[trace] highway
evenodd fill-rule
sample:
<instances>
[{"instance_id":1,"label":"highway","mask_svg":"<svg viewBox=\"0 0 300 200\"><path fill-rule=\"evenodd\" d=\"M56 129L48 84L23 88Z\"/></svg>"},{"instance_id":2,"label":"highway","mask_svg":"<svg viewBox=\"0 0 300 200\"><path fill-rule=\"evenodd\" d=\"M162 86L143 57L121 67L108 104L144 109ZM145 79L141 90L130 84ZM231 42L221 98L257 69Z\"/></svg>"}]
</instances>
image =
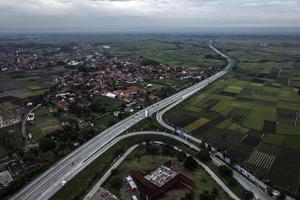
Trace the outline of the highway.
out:
<instances>
[{"instance_id":1,"label":"highway","mask_svg":"<svg viewBox=\"0 0 300 200\"><path fill-rule=\"evenodd\" d=\"M196 146L192 143L184 139L179 137L176 135L163 132L151 131L143 131L139 132L135 132L122 135L116 138L113 143L109 145L112 146L118 142L127 138L135 136L144 135L156 135L171 138L180 142L192 149L199 152L200 148ZM111 174L112 170L117 168L122 161L138 146L136 145L132 147L121 157L121 159L116 162L105 174L99 181L92 189L84 198L84 200L93 199L93 196L104 182L108 179ZM219 186L228 194L230 198L236 200L240 200L226 185L206 164L195 158L194 158L198 165L202 167Z\"/></svg>"},{"instance_id":2,"label":"highway","mask_svg":"<svg viewBox=\"0 0 300 200\"><path fill-rule=\"evenodd\" d=\"M89 164L96 159L99 154L100 153L105 151L111 142L123 132L140 121L146 118L146 111L150 114L154 113L182 99L184 99L196 93L221 77L227 73L235 62L230 58L218 50L210 43L209 47L218 53L223 57L227 59L228 64L225 68L212 76L196 84L146 108L123 120L102 132L63 158L18 192L9 199L15 200L43 200L48 199L60 189L65 183L71 179Z\"/></svg>"},{"instance_id":3,"label":"highway","mask_svg":"<svg viewBox=\"0 0 300 200\"><path fill-rule=\"evenodd\" d=\"M235 171L234 170L233 176L244 188L252 192L256 198L256 199L271 200L272 198L265 192L259 188L239 173ZM171 130L175 132L181 136L179 137L185 138L200 144L202 142L201 140L190 135L179 129L176 130L175 128L169 125L163 121L163 114L164 114L169 110L175 106L182 102L183 101L179 101L169 106L161 111L157 113L156 118L159 123L164 127L169 130ZM217 166L222 165L226 165L226 164L215 156L211 154L211 157L213 161Z\"/></svg>"},{"instance_id":4,"label":"highway","mask_svg":"<svg viewBox=\"0 0 300 200\"><path fill-rule=\"evenodd\" d=\"M140 146L139 144L135 144L126 151L107 171L101 178L93 187L83 199L84 200L97 200L97 192L100 188L108 179L111 175L113 170L117 169L122 162L135 150Z\"/></svg>"},{"instance_id":5,"label":"highway","mask_svg":"<svg viewBox=\"0 0 300 200\"><path fill-rule=\"evenodd\" d=\"M186 99L181 99L176 102L172 104L160 111L156 113L156 120L164 127L169 130L173 131L177 133L182 137L190 140L197 143L201 143L203 142L199 139L194 137L184 132L183 130L177 129L164 122L163 117L164 114L172 108L179 104L180 103ZM233 176L244 188L254 193L255 198L258 199L270 200L272 199L269 195L239 173L235 171L234 170ZM227 165L221 160L213 155L211 155L212 161L218 166L223 165ZM234 61L233 61L228 57L218 50L216 49L212 46L210 46L214 51L227 59L228 63L232 65ZM265 184L258 180L260 185L264 188L268 187ZM228 72L229 68L227 65L227 70Z\"/></svg>"}]
</instances>

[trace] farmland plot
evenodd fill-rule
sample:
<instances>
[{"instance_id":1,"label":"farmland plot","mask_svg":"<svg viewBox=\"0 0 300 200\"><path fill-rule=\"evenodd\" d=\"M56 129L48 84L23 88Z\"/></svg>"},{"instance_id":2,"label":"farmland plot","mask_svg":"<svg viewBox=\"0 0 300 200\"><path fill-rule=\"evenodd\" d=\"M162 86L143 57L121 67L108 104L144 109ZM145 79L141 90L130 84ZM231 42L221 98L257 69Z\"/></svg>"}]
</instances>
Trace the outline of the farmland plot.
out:
<instances>
[{"instance_id":1,"label":"farmland plot","mask_svg":"<svg viewBox=\"0 0 300 200\"><path fill-rule=\"evenodd\" d=\"M167 122L173 125L179 126L180 127L184 127L198 119L197 117L193 116L181 111L178 111L176 112L171 115L167 117Z\"/></svg>"},{"instance_id":2,"label":"farmland plot","mask_svg":"<svg viewBox=\"0 0 300 200\"><path fill-rule=\"evenodd\" d=\"M270 154L265 153L258 151L254 151L249 157L245 163L245 167L251 171L254 175L260 178L264 179L268 178L269 172L272 165L275 159L275 156Z\"/></svg>"},{"instance_id":3,"label":"farmland plot","mask_svg":"<svg viewBox=\"0 0 300 200\"><path fill-rule=\"evenodd\" d=\"M280 123L284 123L288 124L293 125L295 124L298 117L298 115L297 111L287 109L279 108L277 109L278 119Z\"/></svg>"},{"instance_id":4,"label":"farmland plot","mask_svg":"<svg viewBox=\"0 0 300 200\"><path fill-rule=\"evenodd\" d=\"M182 106L184 112L198 118L194 122L190 122L185 128L189 128L191 134L202 139L218 149L227 149L227 155L234 161L245 167L250 172L268 183L273 187L277 189L284 188L292 195L298 193L300 198L300 125L299 121L300 105L300 94L298 85L300 85L300 62L287 62L279 57L275 50L279 47L272 47L272 52L258 50L253 54L243 53L239 52L241 49L231 51L229 54L234 55L237 60L237 68L228 75L208 87L204 91L190 99L186 104ZM293 59L293 55L287 53L286 57ZM192 103L196 108L188 107ZM210 120L205 123L202 118ZM273 62L263 61L265 60L272 60ZM217 113L220 116L214 115L209 115ZM179 110L174 110L175 114Z\"/></svg>"}]
</instances>

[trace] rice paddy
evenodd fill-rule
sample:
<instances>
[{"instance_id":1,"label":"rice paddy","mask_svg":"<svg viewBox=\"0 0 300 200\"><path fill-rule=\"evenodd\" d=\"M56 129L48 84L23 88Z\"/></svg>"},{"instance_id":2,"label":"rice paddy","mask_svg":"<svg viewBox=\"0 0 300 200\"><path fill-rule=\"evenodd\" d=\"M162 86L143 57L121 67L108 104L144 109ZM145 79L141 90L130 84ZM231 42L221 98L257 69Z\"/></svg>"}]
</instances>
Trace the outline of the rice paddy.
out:
<instances>
[{"instance_id":1,"label":"rice paddy","mask_svg":"<svg viewBox=\"0 0 300 200\"><path fill-rule=\"evenodd\" d=\"M300 82L300 66L299 62L293 61L288 62L280 60L276 51L277 47L265 47L257 48L253 54L249 54L245 52L246 46L251 46L252 44L238 44L242 46L233 43L229 44L220 44L230 48L229 54L238 60L237 68L223 79L216 82L188 100L174 108L177 114L184 111L184 116L181 116L181 121L188 119L182 128L186 129L195 136L203 139L219 149L226 149L231 159L247 169L256 176L267 182L277 189L284 188L292 195L300 194L300 149L300 124L299 120L300 104L300 94L298 85ZM286 53L286 59L290 58L292 61L294 54L290 55ZM269 60L273 62L260 62L257 58ZM210 120L203 125L203 118ZM169 112L167 118L172 117L172 112ZM285 47L280 47L281 52Z\"/></svg>"}]
</instances>

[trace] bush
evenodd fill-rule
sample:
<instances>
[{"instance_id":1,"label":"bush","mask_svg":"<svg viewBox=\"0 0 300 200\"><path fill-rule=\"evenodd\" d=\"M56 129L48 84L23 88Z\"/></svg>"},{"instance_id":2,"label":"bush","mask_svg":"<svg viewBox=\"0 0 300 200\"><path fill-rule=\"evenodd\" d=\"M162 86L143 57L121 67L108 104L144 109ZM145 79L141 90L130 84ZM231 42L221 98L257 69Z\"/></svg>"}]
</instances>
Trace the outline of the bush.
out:
<instances>
[{"instance_id":1,"label":"bush","mask_svg":"<svg viewBox=\"0 0 300 200\"><path fill-rule=\"evenodd\" d=\"M218 190L216 189L218 188L213 188L212 194L216 196L219 194Z\"/></svg>"},{"instance_id":2,"label":"bush","mask_svg":"<svg viewBox=\"0 0 300 200\"><path fill-rule=\"evenodd\" d=\"M232 178L234 177L229 177L228 179L227 177L228 183L228 185L231 186L236 186L238 184L236 180L237 179Z\"/></svg>"},{"instance_id":3,"label":"bush","mask_svg":"<svg viewBox=\"0 0 300 200\"><path fill-rule=\"evenodd\" d=\"M171 148L170 146L165 146L165 144L162 148L162 154L164 155L168 155L173 156L174 154L174 153Z\"/></svg>"},{"instance_id":4,"label":"bush","mask_svg":"<svg viewBox=\"0 0 300 200\"><path fill-rule=\"evenodd\" d=\"M244 199L243 197L244 200L249 200L253 199L254 195L251 191L246 191L244 195Z\"/></svg>"},{"instance_id":5,"label":"bush","mask_svg":"<svg viewBox=\"0 0 300 200\"><path fill-rule=\"evenodd\" d=\"M194 200L194 196L195 196L193 192L191 192L184 195L186 196L182 199L187 200Z\"/></svg>"},{"instance_id":6,"label":"bush","mask_svg":"<svg viewBox=\"0 0 300 200\"><path fill-rule=\"evenodd\" d=\"M146 152L151 155L159 155L160 153L159 149L157 147L150 145L146 145L145 148L146 148Z\"/></svg>"},{"instance_id":7,"label":"bush","mask_svg":"<svg viewBox=\"0 0 300 200\"><path fill-rule=\"evenodd\" d=\"M121 148L119 148L115 150L113 154L113 157L114 159L118 157L124 153L124 150Z\"/></svg>"},{"instance_id":8,"label":"bush","mask_svg":"<svg viewBox=\"0 0 300 200\"><path fill-rule=\"evenodd\" d=\"M194 171L197 167L197 163L196 162L193 158L193 157L190 156L186 158L184 162L184 167L190 170L190 171Z\"/></svg>"},{"instance_id":9,"label":"bush","mask_svg":"<svg viewBox=\"0 0 300 200\"><path fill-rule=\"evenodd\" d=\"M208 190L204 190L199 196L199 199L202 200L215 200L216 199L216 195L212 193L211 192L210 194Z\"/></svg>"},{"instance_id":10,"label":"bush","mask_svg":"<svg viewBox=\"0 0 300 200\"><path fill-rule=\"evenodd\" d=\"M228 168L226 165L223 165L219 166L218 170L221 175L222 176L226 178L228 178L232 177L233 173L232 169Z\"/></svg>"},{"instance_id":11,"label":"bush","mask_svg":"<svg viewBox=\"0 0 300 200\"><path fill-rule=\"evenodd\" d=\"M177 155L177 157L178 161L182 162L183 161L187 158L186 154L182 152L178 152Z\"/></svg>"},{"instance_id":12,"label":"bush","mask_svg":"<svg viewBox=\"0 0 300 200\"><path fill-rule=\"evenodd\" d=\"M122 186L122 182L121 182L119 177L115 176L114 176L112 177L111 178L111 186L113 189L120 190L120 189Z\"/></svg>"},{"instance_id":13,"label":"bush","mask_svg":"<svg viewBox=\"0 0 300 200\"><path fill-rule=\"evenodd\" d=\"M203 149L199 152L198 157L201 161L205 163L211 160L209 151L205 149Z\"/></svg>"},{"instance_id":14,"label":"bush","mask_svg":"<svg viewBox=\"0 0 300 200\"><path fill-rule=\"evenodd\" d=\"M49 151L55 148L56 147L56 143L55 142L52 138L48 137L43 137L45 138L42 138L39 144L41 151L45 152L48 151Z\"/></svg>"}]
</instances>

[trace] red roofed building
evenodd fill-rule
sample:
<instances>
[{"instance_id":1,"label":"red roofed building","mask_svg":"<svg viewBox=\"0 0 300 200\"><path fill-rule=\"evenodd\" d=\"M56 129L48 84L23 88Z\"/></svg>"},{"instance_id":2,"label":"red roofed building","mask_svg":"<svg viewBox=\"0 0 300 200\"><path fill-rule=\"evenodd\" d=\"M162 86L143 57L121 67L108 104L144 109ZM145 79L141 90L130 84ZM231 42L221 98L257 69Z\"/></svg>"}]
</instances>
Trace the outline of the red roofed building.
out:
<instances>
[{"instance_id":1,"label":"red roofed building","mask_svg":"<svg viewBox=\"0 0 300 200\"><path fill-rule=\"evenodd\" d=\"M170 161L154 170L149 172L133 171L130 174L133 179L137 185L140 192L140 200L153 200L158 199L162 197L169 191L180 188L184 189L188 189L189 191L193 190L194 185L192 180L172 168Z\"/></svg>"},{"instance_id":2,"label":"red roofed building","mask_svg":"<svg viewBox=\"0 0 300 200\"><path fill-rule=\"evenodd\" d=\"M124 93L131 94L136 94L137 93L142 94L146 93L144 92L146 91L141 88L136 86L131 86L127 88L124 92Z\"/></svg>"}]
</instances>

